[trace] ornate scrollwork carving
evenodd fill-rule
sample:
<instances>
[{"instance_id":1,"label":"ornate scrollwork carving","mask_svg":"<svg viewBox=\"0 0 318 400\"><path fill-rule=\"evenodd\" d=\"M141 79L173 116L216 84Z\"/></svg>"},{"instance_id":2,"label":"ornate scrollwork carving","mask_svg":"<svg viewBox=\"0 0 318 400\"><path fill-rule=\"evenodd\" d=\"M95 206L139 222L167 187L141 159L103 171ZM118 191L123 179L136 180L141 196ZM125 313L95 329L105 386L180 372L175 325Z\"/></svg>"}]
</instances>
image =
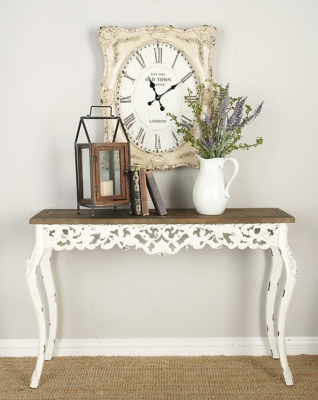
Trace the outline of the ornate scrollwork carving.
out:
<instances>
[{"instance_id":1,"label":"ornate scrollwork carving","mask_svg":"<svg viewBox=\"0 0 318 400\"><path fill-rule=\"evenodd\" d=\"M119 28L113 26L109 26L100 31L100 39L104 41L105 43L113 45L116 43L120 31Z\"/></svg>"},{"instance_id":2,"label":"ornate scrollwork carving","mask_svg":"<svg viewBox=\"0 0 318 400\"><path fill-rule=\"evenodd\" d=\"M145 28L151 38L155 40L162 40L166 38L166 37L173 28L172 26L167 27L163 26L150 26L152 27L147 27Z\"/></svg>"},{"instance_id":3,"label":"ornate scrollwork carving","mask_svg":"<svg viewBox=\"0 0 318 400\"><path fill-rule=\"evenodd\" d=\"M108 45L112 47L114 56L114 62L116 63L118 59L119 53L119 51L118 46L123 43L134 41L136 41L141 37L137 36L125 37L120 37L121 29L117 27L111 26L107 26L109 27L104 27L100 29L99 35L100 37L100 41L105 44L103 45Z\"/></svg>"},{"instance_id":4,"label":"ornate scrollwork carving","mask_svg":"<svg viewBox=\"0 0 318 400\"><path fill-rule=\"evenodd\" d=\"M197 152L193 151L186 151L188 152L184 152L178 155L176 158L179 160L183 158L193 158ZM199 168L200 164L198 160L197 159L195 163L188 164L194 167Z\"/></svg>"},{"instance_id":5,"label":"ornate scrollwork carving","mask_svg":"<svg viewBox=\"0 0 318 400\"><path fill-rule=\"evenodd\" d=\"M207 245L214 249L218 249L225 246L231 249L236 248L268 249L272 246L278 246L278 231L277 224L247 224L225 225L181 225L142 224L138 225L44 225L45 245L55 250L90 249L94 249L99 246L104 249L110 249L116 246L122 249L127 249L131 247L143 249L147 254L175 254L184 248L201 249Z\"/></svg>"},{"instance_id":6,"label":"ornate scrollwork carving","mask_svg":"<svg viewBox=\"0 0 318 400\"><path fill-rule=\"evenodd\" d=\"M158 155L156 155L151 158L150 159L146 166L146 169L171 169L171 165L169 164L164 156Z\"/></svg>"},{"instance_id":7,"label":"ornate scrollwork carving","mask_svg":"<svg viewBox=\"0 0 318 400\"><path fill-rule=\"evenodd\" d=\"M177 38L183 41L190 43L194 43L197 45L198 49L199 58L202 65L204 64L204 53L203 46L205 45L209 47L213 47L215 45L216 37L216 33L217 31L215 27L211 26L203 26L196 29L195 30L196 35L197 33L197 37L183 37L177 34Z\"/></svg>"}]
</instances>

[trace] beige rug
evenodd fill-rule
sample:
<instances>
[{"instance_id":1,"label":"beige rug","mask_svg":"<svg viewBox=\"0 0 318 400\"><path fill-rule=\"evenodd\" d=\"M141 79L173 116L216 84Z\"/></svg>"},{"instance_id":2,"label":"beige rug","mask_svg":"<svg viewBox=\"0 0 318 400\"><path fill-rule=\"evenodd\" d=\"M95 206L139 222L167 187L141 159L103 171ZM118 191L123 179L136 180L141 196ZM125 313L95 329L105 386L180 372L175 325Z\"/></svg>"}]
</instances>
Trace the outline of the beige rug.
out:
<instances>
[{"instance_id":1,"label":"beige rug","mask_svg":"<svg viewBox=\"0 0 318 400\"><path fill-rule=\"evenodd\" d=\"M45 362L39 389L29 389L29 383L36 362L36 358L0 358L0 400L27 400L31 399L52 400L76 399L133 400L137 399L150 400L184 400L231 399L252 400L318 399L318 356L290 356L288 360L294 376L295 386L287 387L284 382L279 360L274 360L269 357L219 357L58 357Z\"/></svg>"}]
</instances>

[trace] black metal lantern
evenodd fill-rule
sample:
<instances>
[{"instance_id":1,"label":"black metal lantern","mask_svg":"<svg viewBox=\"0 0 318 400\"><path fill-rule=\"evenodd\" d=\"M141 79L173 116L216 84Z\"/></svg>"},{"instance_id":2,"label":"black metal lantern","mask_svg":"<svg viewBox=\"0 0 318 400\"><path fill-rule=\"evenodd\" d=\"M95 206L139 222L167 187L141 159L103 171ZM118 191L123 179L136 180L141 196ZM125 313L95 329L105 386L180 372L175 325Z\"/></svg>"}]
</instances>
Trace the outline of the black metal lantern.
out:
<instances>
[{"instance_id":1,"label":"black metal lantern","mask_svg":"<svg viewBox=\"0 0 318 400\"><path fill-rule=\"evenodd\" d=\"M120 118L113 115L111 106L91 106L89 115L80 118L79 124L75 140L75 151L77 194L77 212L80 213L80 207L87 207L92 209L92 216L94 216L94 209L100 207L115 206L130 203L129 176L130 163L129 140L123 124ZM114 120L114 130L112 142L102 143L92 143L85 123L89 120L107 120ZM102 117L98 117L92 116L92 109L95 108L110 108L110 116ZM128 142L115 142L117 133L120 128ZM78 143L78 141L81 130L83 129L88 143Z\"/></svg>"}]
</instances>

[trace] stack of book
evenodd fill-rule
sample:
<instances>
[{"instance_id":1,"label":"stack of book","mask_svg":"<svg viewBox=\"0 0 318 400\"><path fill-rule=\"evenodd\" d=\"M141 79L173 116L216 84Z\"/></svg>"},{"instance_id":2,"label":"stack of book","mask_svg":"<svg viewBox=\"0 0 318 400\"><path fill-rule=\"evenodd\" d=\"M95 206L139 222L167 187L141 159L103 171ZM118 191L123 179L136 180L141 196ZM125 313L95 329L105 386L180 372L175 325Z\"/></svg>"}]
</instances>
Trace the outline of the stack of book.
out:
<instances>
[{"instance_id":1,"label":"stack of book","mask_svg":"<svg viewBox=\"0 0 318 400\"><path fill-rule=\"evenodd\" d=\"M143 168L138 168L131 172L131 213L138 216L145 216L149 215L148 199L148 195L147 188L149 193L157 214L162 215L166 215L167 213L161 196L152 171L148 171Z\"/></svg>"}]
</instances>

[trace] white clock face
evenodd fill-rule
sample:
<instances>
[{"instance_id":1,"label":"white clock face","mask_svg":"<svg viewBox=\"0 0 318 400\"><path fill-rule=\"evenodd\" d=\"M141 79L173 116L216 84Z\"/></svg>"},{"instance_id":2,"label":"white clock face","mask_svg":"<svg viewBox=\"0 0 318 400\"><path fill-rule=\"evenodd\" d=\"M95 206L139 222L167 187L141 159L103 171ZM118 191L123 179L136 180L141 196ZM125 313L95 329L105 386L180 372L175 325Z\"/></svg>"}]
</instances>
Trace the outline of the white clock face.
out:
<instances>
[{"instance_id":1,"label":"white clock face","mask_svg":"<svg viewBox=\"0 0 318 400\"><path fill-rule=\"evenodd\" d=\"M133 52L128 58L118 79L117 94L117 104L118 112L125 126L131 141L143 151L154 153L171 152L183 144L182 135L178 134L176 125L166 113L171 113L177 116L179 120L183 120L188 123L193 122L193 114L187 103L189 96L188 88L192 92L191 97L197 95L198 80L195 70L186 56L181 50L168 43L154 42L142 46Z\"/></svg>"}]
</instances>

